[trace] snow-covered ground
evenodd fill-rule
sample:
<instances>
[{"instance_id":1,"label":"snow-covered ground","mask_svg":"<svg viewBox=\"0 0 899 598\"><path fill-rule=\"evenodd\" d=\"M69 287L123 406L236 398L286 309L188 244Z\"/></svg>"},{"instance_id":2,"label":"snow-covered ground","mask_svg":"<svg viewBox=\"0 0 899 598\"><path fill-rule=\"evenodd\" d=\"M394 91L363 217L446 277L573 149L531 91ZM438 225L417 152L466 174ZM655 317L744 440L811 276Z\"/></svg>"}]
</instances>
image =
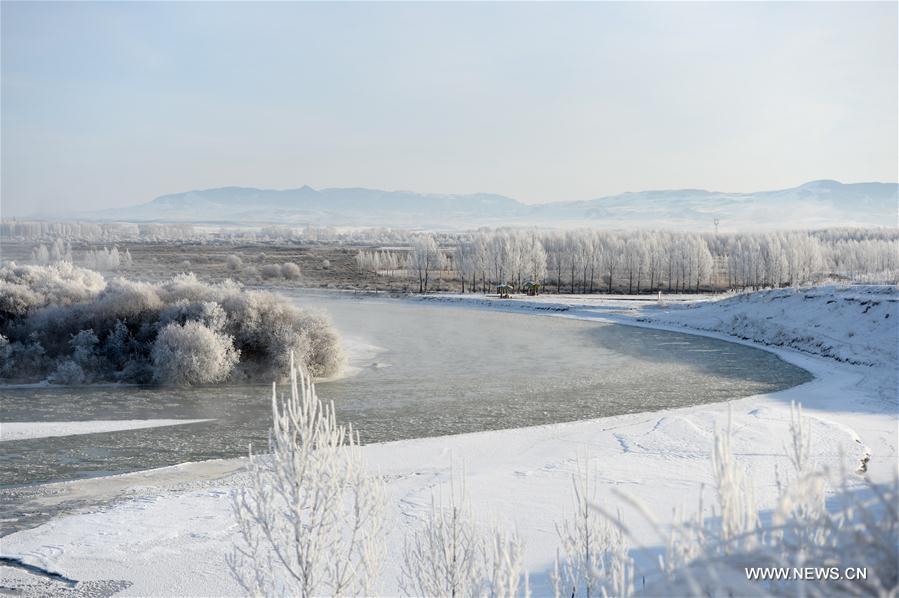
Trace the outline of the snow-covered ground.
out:
<instances>
[{"instance_id":1,"label":"snow-covered ground","mask_svg":"<svg viewBox=\"0 0 899 598\"><path fill-rule=\"evenodd\" d=\"M79 421L37 422L0 422L0 442L8 441L109 432L198 423L210 420L204 419L151 419L147 420L101 420Z\"/></svg>"},{"instance_id":2,"label":"snow-covered ground","mask_svg":"<svg viewBox=\"0 0 899 598\"><path fill-rule=\"evenodd\" d=\"M708 298L674 304L593 297L549 296L503 300L471 296L430 296L424 299L461 307L524 311L556 317L584 318L685 331L761 346L814 374L814 381L785 391L718 404L546 426L370 445L364 448L369 463L387 478L389 549L381 592L395 596L399 555L405 533L420 521L436 491L446 493L452 469L466 469L468 495L481 516L513 525L526 540L526 559L535 596L549 593L549 574L558 544L554 524L571 513L571 477L579 466L588 470L608 511L620 508L643 545L633 553L638 562L637 585L652 579L659 542L648 526L612 497L611 488L622 489L648 506L662 522L670 522L674 508L695 512L702 487L712 482L710 459L712 431L732 413L734 425L733 449L739 463L748 470L759 506L771 509L776 498L775 471L788 469L783 447L788 439L790 401L801 402L812 423L814 457L821 466L843 465L852 472L868 457L868 473L874 481L890 480L897 463L897 343L899 339L899 296L895 288L832 287L808 290L780 290L715 300ZM103 507L64 516L2 539L2 555L99 587L125 587L119 595L226 595L240 593L223 561L236 535L228 497L243 481L238 461L206 463L56 485L48 489L48 500L82 492L106 493L111 484L121 490L138 485L139 491ZM7 576L7 585L66 583L45 578L24 582L19 570ZM712 502L707 488L705 505Z\"/></svg>"}]
</instances>

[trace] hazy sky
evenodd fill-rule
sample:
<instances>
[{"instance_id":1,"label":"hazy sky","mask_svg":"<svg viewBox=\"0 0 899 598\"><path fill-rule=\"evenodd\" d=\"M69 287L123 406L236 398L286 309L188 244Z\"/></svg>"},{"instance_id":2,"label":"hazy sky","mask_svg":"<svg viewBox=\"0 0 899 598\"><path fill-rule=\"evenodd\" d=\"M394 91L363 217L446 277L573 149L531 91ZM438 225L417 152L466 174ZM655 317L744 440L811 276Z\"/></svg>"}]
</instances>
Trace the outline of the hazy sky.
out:
<instances>
[{"instance_id":1,"label":"hazy sky","mask_svg":"<svg viewBox=\"0 0 899 598\"><path fill-rule=\"evenodd\" d=\"M164 193L231 185L275 188L353 186L451 193L496 192L532 202L591 198L628 190L688 187L741 191L781 188L824 177L848 181L897 181L897 3L605 3L599 4L265 3L2 3L2 214L8 216L69 207L86 209L142 203Z\"/></svg>"}]
</instances>

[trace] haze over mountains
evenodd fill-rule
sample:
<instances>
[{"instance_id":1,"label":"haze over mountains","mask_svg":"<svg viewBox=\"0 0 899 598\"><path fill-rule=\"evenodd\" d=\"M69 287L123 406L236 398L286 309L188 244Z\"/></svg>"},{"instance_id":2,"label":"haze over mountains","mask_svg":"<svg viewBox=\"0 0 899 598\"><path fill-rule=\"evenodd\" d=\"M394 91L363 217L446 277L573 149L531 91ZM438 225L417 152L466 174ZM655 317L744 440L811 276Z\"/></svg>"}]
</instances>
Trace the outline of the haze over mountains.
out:
<instances>
[{"instance_id":1,"label":"haze over mountains","mask_svg":"<svg viewBox=\"0 0 899 598\"><path fill-rule=\"evenodd\" d=\"M531 205L500 195L482 193L465 195L415 193L408 191L387 191L359 188L330 188L317 190L308 186L283 190L231 187L186 192L162 196L147 203L131 207L65 215L82 219L180 222L354 226L380 226L441 229L512 225L540 225L549 227L658 228L713 230L715 218L720 221L720 230L751 230L840 226L897 226L897 183L865 183L845 184L830 180L819 180L788 189L747 193L728 193L693 189L632 192L585 201L570 201Z\"/></svg>"}]
</instances>

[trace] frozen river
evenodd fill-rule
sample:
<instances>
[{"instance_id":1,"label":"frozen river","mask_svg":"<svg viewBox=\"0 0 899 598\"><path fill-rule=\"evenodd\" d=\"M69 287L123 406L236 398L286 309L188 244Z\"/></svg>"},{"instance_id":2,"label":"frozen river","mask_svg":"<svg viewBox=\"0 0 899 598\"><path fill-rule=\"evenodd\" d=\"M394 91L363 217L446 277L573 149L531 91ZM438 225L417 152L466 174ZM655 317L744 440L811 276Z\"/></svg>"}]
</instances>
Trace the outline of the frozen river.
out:
<instances>
[{"instance_id":1,"label":"frozen river","mask_svg":"<svg viewBox=\"0 0 899 598\"><path fill-rule=\"evenodd\" d=\"M318 385L319 397L334 401L340 420L353 423L364 443L536 425L713 402L787 388L809 380L811 375L767 352L714 339L634 327L398 301L299 296L298 303L327 311L351 346L375 345L354 358L355 376ZM3 421L24 422L185 419L210 421L182 425L0 442L0 486L13 486L146 469L185 462L246 455L248 445L264 450L270 419L270 385L182 389L121 387L0 389Z\"/></svg>"}]
</instances>

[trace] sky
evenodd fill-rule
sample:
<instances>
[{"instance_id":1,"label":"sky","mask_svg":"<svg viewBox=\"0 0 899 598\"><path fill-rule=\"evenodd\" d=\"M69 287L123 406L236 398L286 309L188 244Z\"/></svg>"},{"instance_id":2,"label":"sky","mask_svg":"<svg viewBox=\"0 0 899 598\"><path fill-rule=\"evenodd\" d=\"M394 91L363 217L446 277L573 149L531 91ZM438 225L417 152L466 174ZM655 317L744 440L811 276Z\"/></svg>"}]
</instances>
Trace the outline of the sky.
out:
<instances>
[{"instance_id":1,"label":"sky","mask_svg":"<svg viewBox=\"0 0 899 598\"><path fill-rule=\"evenodd\" d=\"M594 198L626 191L671 188L752 191L792 187L814 179L896 182L899 159L897 3L246 3L232 2L168 3L127 2L19 3L0 3L2 57L0 126L0 217L135 205L167 193L234 185L268 188L357 187L444 193L496 192L530 203Z\"/></svg>"}]
</instances>

